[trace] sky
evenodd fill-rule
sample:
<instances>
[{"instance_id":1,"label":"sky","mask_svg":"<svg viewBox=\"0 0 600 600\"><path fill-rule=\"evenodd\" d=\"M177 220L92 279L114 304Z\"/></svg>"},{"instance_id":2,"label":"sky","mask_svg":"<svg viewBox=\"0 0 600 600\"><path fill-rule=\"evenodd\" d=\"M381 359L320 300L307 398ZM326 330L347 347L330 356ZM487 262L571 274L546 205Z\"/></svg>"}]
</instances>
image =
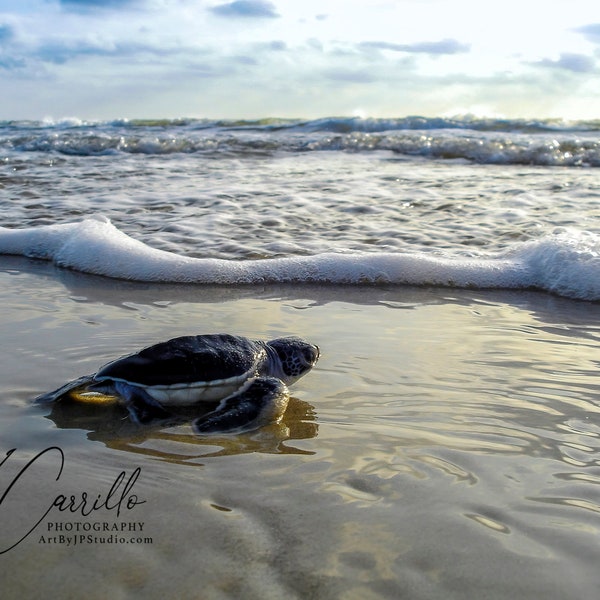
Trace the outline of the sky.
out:
<instances>
[{"instance_id":1,"label":"sky","mask_svg":"<svg viewBox=\"0 0 600 600\"><path fill-rule=\"evenodd\" d=\"M330 116L398 117L412 115L448 117L467 114L479 117L600 119L600 2L596 0L79 0L0 0L0 119L224 118L249 119L270 117L315 118Z\"/></svg>"}]
</instances>

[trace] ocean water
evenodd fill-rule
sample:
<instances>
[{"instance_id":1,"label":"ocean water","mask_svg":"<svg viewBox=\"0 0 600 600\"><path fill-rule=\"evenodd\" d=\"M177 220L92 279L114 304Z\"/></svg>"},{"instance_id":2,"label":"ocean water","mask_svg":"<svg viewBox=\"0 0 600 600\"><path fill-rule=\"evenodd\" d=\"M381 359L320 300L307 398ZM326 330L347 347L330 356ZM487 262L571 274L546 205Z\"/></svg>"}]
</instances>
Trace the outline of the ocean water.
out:
<instances>
[{"instance_id":1,"label":"ocean water","mask_svg":"<svg viewBox=\"0 0 600 600\"><path fill-rule=\"evenodd\" d=\"M600 123L577 123L420 119L391 120L329 119L314 121L208 122L203 120L29 123L2 123L0 129L0 159L3 163L0 252L52 259L59 265L93 273L136 280L231 283L268 281L430 284L482 288L542 289L569 297L600 300L598 213L600 150Z\"/></svg>"},{"instance_id":2,"label":"ocean water","mask_svg":"<svg viewBox=\"0 0 600 600\"><path fill-rule=\"evenodd\" d=\"M3 122L0 127L0 330L4 358L0 363L0 557L4 598L45 598L50 588L68 597L247 599L467 599L588 600L599 590L600 366L600 232L598 228L600 124L539 121L333 118L314 121L211 122L202 120L86 122ZM31 399L124 354L177 335L222 331L263 339L296 333L319 345L322 355L315 368L291 388L292 399L281 423L237 436L196 436L188 424L136 426L117 408L33 404ZM6 552L57 495L101 498L122 471L126 478L139 469L132 492L143 503L117 512L103 506L89 514L54 508L31 535ZM66 540L76 526L141 524L135 541ZM56 478L58 450L45 453L8 489L15 476L48 447L62 449L64 468Z\"/></svg>"}]
</instances>

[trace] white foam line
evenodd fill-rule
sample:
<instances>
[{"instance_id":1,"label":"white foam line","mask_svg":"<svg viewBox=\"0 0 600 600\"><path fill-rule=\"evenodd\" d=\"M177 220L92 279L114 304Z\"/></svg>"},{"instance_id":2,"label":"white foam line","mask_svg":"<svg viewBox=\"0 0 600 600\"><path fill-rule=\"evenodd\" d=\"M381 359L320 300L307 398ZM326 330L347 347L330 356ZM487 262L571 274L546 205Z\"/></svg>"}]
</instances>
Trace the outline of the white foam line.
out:
<instances>
[{"instance_id":1,"label":"white foam line","mask_svg":"<svg viewBox=\"0 0 600 600\"><path fill-rule=\"evenodd\" d=\"M152 248L122 232L107 220L90 219L77 223L18 229L0 228L0 253L21 255L49 260L59 266L108 277L142 281L213 283L225 284L271 282L391 283L451 285L456 286L510 286L523 267L513 261L501 260L454 260L419 254L366 253L356 254L324 253L312 256L299 256L259 260L232 260L188 257Z\"/></svg>"},{"instance_id":2,"label":"white foam line","mask_svg":"<svg viewBox=\"0 0 600 600\"><path fill-rule=\"evenodd\" d=\"M592 234L567 232L518 246L517 250L501 255L477 258L445 257L424 253L335 253L257 260L233 260L188 257L152 248L120 231L106 219L97 218L75 223L17 229L0 228L0 253L20 255L52 261L59 266L87 273L128 280L152 282L231 284L282 283L376 284L380 283L506 289L538 288L569 297L596 300L600 299L600 238Z\"/></svg>"}]
</instances>

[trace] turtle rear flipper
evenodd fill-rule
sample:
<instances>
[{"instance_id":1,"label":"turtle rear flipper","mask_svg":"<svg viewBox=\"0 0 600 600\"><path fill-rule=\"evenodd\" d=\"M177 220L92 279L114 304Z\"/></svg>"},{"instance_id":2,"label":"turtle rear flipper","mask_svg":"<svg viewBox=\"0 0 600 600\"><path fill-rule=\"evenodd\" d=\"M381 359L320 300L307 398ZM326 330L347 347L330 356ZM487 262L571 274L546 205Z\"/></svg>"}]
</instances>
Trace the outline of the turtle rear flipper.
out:
<instances>
[{"instance_id":1,"label":"turtle rear flipper","mask_svg":"<svg viewBox=\"0 0 600 600\"><path fill-rule=\"evenodd\" d=\"M62 400L80 391L84 391L93 381L93 375L89 375L87 376L83 376L67 383L54 391L43 394L35 398L33 402L40 403L49 403Z\"/></svg>"},{"instance_id":2,"label":"turtle rear flipper","mask_svg":"<svg viewBox=\"0 0 600 600\"><path fill-rule=\"evenodd\" d=\"M222 400L216 409L196 419L193 423L193 428L196 433L203 434L242 432L257 428L270 422L278 422L286 409L289 399L289 392L286 385L280 380L272 377L258 377L240 391Z\"/></svg>"},{"instance_id":3,"label":"turtle rear flipper","mask_svg":"<svg viewBox=\"0 0 600 600\"><path fill-rule=\"evenodd\" d=\"M129 413L131 418L135 423L142 424L157 420L163 420L172 417L172 414L165 410L163 406L142 388L124 382L116 381L114 384L114 390L118 393Z\"/></svg>"}]
</instances>

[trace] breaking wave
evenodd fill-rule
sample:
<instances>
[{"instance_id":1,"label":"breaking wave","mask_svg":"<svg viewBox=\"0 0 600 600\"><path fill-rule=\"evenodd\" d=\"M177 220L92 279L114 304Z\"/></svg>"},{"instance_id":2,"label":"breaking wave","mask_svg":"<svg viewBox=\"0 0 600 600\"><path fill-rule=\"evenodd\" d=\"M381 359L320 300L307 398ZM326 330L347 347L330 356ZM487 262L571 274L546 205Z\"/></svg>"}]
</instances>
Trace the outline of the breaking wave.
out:
<instances>
[{"instance_id":1,"label":"breaking wave","mask_svg":"<svg viewBox=\"0 0 600 600\"><path fill-rule=\"evenodd\" d=\"M569 298L594 301L600 300L600 236L587 232L562 229L540 239L515 245L504 253L486 254L473 258L425 253L331 253L256 260L234 260L189 257L153 248L132 238L117 228L107 219L100 217L79 222L18 229L0 228L0 253L18 255L51 261L58 266L96 275L143 282L218 284L310 283L363 285L392 284L422 285L490 289L539 289Z\"/></svg>"},{"instance_id":2,"label":"breaking wave","mask_svg":"<svg viewBox=\"0 0 600 600\"><path fill-rule=\"evenodd\" d=\"M225 155L250 156L280 152L309 152L335 150L354 152L388 151L405 156L419 156L432 159L458 159L481 164L520 164L545 166L600 167L600 121L520 120L500 119L406 117L394 119L332 118L312 120L267 119L252 121L215 121L198 119L156 120L119 120L107 122L89 122L76 119L36 122L0 122L0 152L40 152L79 156L111 155L120 153L158 155L181 153L192 153L214 157Z\"/></svg>"}]
</instances>

